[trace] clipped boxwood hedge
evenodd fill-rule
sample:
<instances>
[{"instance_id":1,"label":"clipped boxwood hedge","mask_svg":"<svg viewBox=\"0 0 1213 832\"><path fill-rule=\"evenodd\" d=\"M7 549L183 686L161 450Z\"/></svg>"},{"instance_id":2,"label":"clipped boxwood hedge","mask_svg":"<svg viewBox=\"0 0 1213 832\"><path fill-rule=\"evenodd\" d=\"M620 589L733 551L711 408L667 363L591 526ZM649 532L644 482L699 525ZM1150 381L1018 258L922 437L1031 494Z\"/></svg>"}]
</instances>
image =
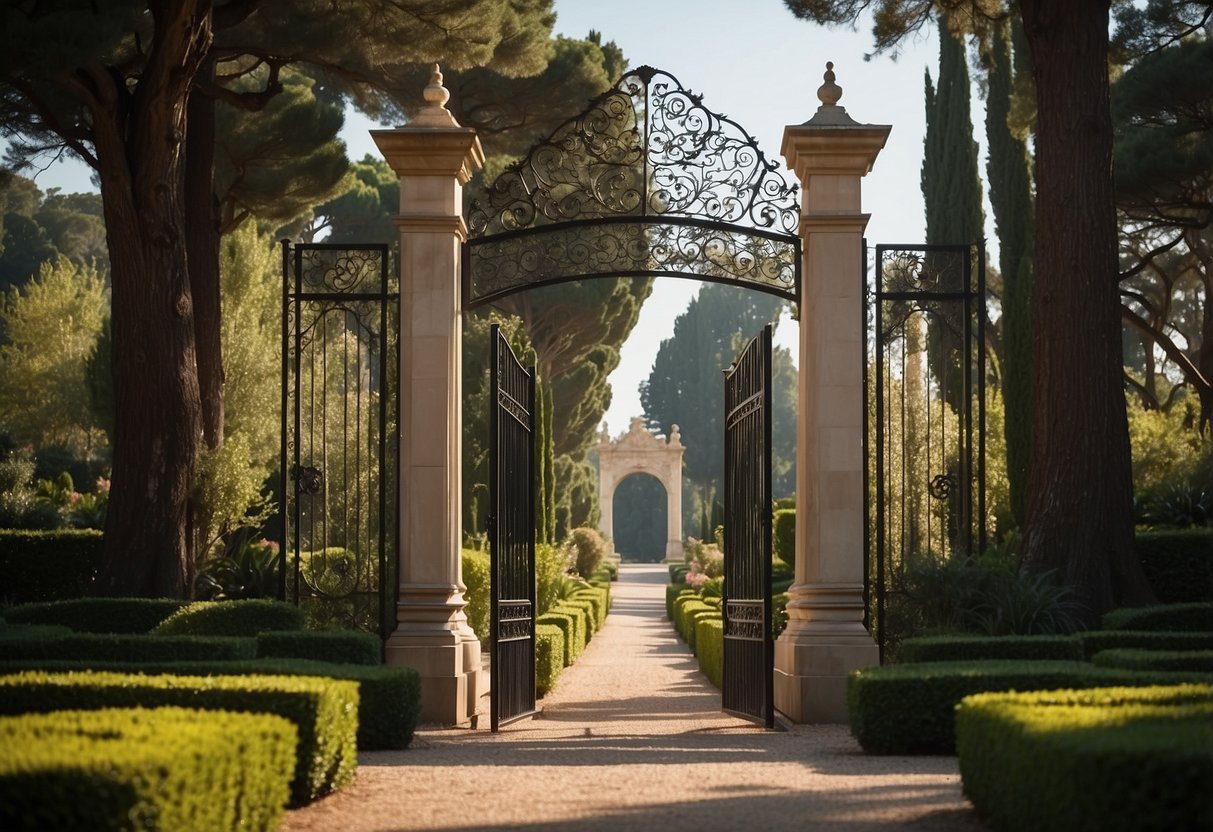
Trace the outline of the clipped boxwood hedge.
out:
<instances>
[{"instance_id":1,"label":"clipped boxwood hedge","mask_svg":"<svg viewBox=\"0 0 1213 832\"><path fill-rule=\"evenodd\" d=\"M224 661L250 659L256 657L257 647L255 639L218 636L158 636L143 634L70 633L44 638L12 639L0 639L0 660L48 659L145 662L170 661Z\"/></svg>"},{"instance_id":2,"label":"clipped boxwood hedge","mask_svg":"<svg viewBox=\"0 0 1213 832\"><path fill-rule=\"evenodd\" d=\"M774 555L788 565L794 568L795 562L796 511L794 507L789 509L779 509L774 512L772 523L772 546Z\"/></svg>"},{"instance_id":3,"label":"clipped boxwood hedge","mask_svg":"<svg viewBox=\"0 0 1213 832\"><path fill-rule=\"evenodd\" d=\"M0 574L5 575L0 591L0 604L22 604L82 597L89 592L102 558L103 534L96 530L63 529L50 531L20 530L0 530Z\"/></svg>"},{"instance_id":4,"label":"clipped boxwood hedge","mask_svg":"<svg viewBox=\"0 0 1213 832\"><path fill-rule=\"evenodd\" d=\"M698 619L696 625L696 635L697 655L700 669L717 688L721 688L723 681L723 620L719 617L714 618L705 616Z\"/></svg>"},{"instance_id":5,"label":"clipped boxwood hedge","mask_svg":"<svg viewBox=\"0 0 1213 832\"><path fill-rule=\"evenodd\" d=\"M549 610L549 614L554 613L570 616L573 620L574 631L573 636L575 648L573 652L575 659L581 655L589 641L588 612L582 607L569 604L561 600ZM553 623L545 621L544 623Z\"/></svg>"},{"instance_id":6,"label":"clipped boxwood hedge","mask_svg":"<svg viewBox=\"0 0 1213 832\"><path fill-rule=\"evenodd\" d=\"M295 769L297 730L291 722L279 716L166 707L153 709L111 709L28 714L0 718L0 745L7 750L0 760L0 828L7 830L125 829L186 830L276 830L290 794L290 782Z\"/></svg>"},{"instance_id":7,"label":"clipped boxwood hedge","mask_svg":"<svg viewBox=\"0 0 1213 832\"><path fill-rule=\"evenodd\" d=\"M320 677L294 676L191 676L123 674L99 672L59 673L29 671L0 677L0 713L9 715L60 710L164 705L277 714L293 722L299 734L296 764L290 792L293 805L300 805L351 782L356 765L357 745L358 686L352 682Z\"/></svg>"},{"instance_id":8,"label":"clipped boxwood hedge","mask_svg":"<svg viewBox=\"0 0 1213 832\"><path fill-rule=\"evenodd\" d=\"M305 626L304 612L293 604L267 599L250 599L230 601L200 601L191 603L174 613L154 628L153 633L159 635L255 636L262 632L285 630L302 630Z\"/></svg>"},{"instance_id":9,"label":"clipped boxwood hedge","mask_svg":"<svg viewBox=\"0 0 1213 832\"><path fill-rule=\"evenodd\" d=\"M1052 635L1020 636L984 636L947 635L915 637L903 640L898 647L898 661L902 663L1004 659L1026 659L1080 661L1084 659L1082 642L1075 637Z\"/></svg>"},{"instance_id":10,"label":"clipped boxwood hedge","mask_svg":"<svg viewBox=\"0 0 1213 832\"><path fill-rule=\"evenodd\" d=\"M1213 686L1183 686L1009 694L985 694L966 698L957 710L957 747L965 794L994 830L1057 830L1213 830L1213 802L1208 795L1213 779Z\"/></svg>"},{"instance_id":11,"label":"clipped boxwood hedge","mask_svg":"<svg viewBox=\"0 0 1213 832\"><path fill-rule=\"evenodd\" d=\"M543 696L553 689L564 667L564 634L560 627L550 624L537 624L535 630L535 677L537 695Z\"/></svg>"},{"instance_id":12,"label":"clipped boxwood hedge","mask_svg":"<svg viewBox=\"0 0 1213 832\"><path fill-rule=\"evenodd\" d=\"M677 582L666 586L666 613L667 617L670 621L674 620L675 603L677 598L686 595L696 595L697 593L686 584Z\"/></svg>"},{"instance_id":13,"label":"clipped boxwood hedge","mask_svg":"<svg viewBox=\"0 0 1213 832\"><path fill-rule=\"evenodd\" d=\"M1213 675L1213 650L1193 651L1165 651L1121 649L1103 651L1094 655L1092 661L1096 666L1151 671L1207 673Z\"/></svg>"},{"instance_id":14,"label":"clipped boxwood hedge","mask_svg":"<svg viewBox=\"0 0 1213 832\"><path fill-rule=\"evenodd\" d=\"M27 670L62 672L89 670L129 674L168 674L190 676L233 675L291 675L324 677L356 682L359 690L357 747L363 750L386 750L407 748L421 717L421 678L415 669L401 666L332 664L298 659L274 658L234 662L196 662L124 663L93 661L44 661L0 662L0 674L9 674Z\"/></svg>"},{"instance_id":15,"label":"clipped boxwood hedge","mask_svg":"<svg viewBox=\"0 0 1213 832\"><path fill-rule=\"evenodd\" d=\"M1138 532L1135 536L1135 547L1144 573L1160 601L1167 603L1206 601L1213 597L1213 529L1205 528Z\"/></svg>"},{"instance_id":16,"label":"clipped boxwood hedge","mask_svg":"<svg viewBox=\"0 0 1213 832\"><path fill-rule=\"evenodd\" d=\"M954 708L965 696L986 692L1025 691L1071 688L1078 689L1108 686L1142 686L1206 680L1199 674L1148 673L1098 667L1082 662L1010 660L900 664L852 671L848 680L847 701L851 732L866 752L880 754L955 753Z\"/></svg>"},{"instance_id":17,"label":"clipped boxwood hedge","mask_svg":"<svg viewBox=\"0 0 1213 832\"><path fill-rule=\"evenodd\" d=\"M1129 630L1102 630L1084 632L1077 635L1082 643L1084 655L1088 660L1097 653L1107 650L1118 649L1187 650L1213 649L1213 633L1194 632L1139 631Z\"/></svg>"},{"instance_id":18,"label":"clipped boxwood hedge","mask_svg":"<svg viewBox=\"0 0 1213 832\"><path fill-rule=\"evenodd\" d=\"M598 588L591 587L572 593L571 600L588 601L592 605L591 610L595 623L595 633L605 625L607 613L607 602L606 593Z\"/></svg>"},{"instance_id":19,"label":"clipped boxwood hedge","mask_svg":"<svg viewBox=\"0 0 1213 832\"><path fill-rule=\"evenodd\" d=\"M256 656L263 657L297 658L324 662L369 665L382 664L382 642L377 636L365 632L349 630L328 630L322 631L300 630L279 630L259 633L256 638Z\"/></svg>"},{"instance_id":20,"label":"clipped boxwood hedge","mask_svg":"<svg viewBox=\"0 0 1213 832\"><path fill-rule=\"evenodd\" d=\"M587 599L573 597L562 600L556 607L562 609L578 609L582 611L585 617L585 623L586 643L590 642L598 630L599 626L594 603Z\"/></svg>"},{"instance_id":21,"label":"clipped boxwood hedge","mask_svg":"<svg viewBox=\"0 0 1213 832\"><path fill-rule=\"evenodd\" d=\"M1206 632L1213 633L1213 601L1203 602L1182 603L1118 609L1107 613L1102 617L1102 630L1161 631L1180 632Z\"/></svg>"},{"instance_id":22,"label":"clipped boxwood hedge","mask_svg":"<svg viewBox=\"0 0 1213 832\"><path fill-rule=\"evenodd\" d=\"M4 610L3 615L10 624L48 624L66 626L79 632L118 633L148 633L171 615L189 603L178 599L119 598L82 598L75 599L26 604Z\"/></svg>"},{"instance_id":23,"label":"clipped boxwood hedge","mask_svg":"<svg viewBox=\"0 0 1213 832\"><path fill-rule=\"evenodd\" d=\"M565 667L571 666L576 659L584 649L584 641L578 641L578 630L575 616L569 613L555 612L549 612L536 617L536 625L549 625L558 627L562 631L563 643L563 663Z\"/></svg>"}]
</instances>

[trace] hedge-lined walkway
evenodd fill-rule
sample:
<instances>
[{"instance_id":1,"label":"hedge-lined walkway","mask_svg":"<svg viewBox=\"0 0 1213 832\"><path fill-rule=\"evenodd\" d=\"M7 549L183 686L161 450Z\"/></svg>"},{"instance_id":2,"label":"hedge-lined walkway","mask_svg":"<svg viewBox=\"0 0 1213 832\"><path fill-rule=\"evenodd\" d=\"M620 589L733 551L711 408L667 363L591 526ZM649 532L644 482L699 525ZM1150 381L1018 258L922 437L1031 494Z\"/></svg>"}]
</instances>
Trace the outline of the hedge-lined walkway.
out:
<instances>
[{"instance_id":1,"label":"hedge-lined walkway","mask_svg":"<svg viewBox=\"0 0 1213 832\"><path fill-rule=\"evenodd\" d=\"M287 813L283 830L493 830L498 829L680 832L745 829L897 829L966 831L983 829L961 794L955 757L875 757L862 754L844 726L804 726L787 733L767 732L721 713L719 693L698 670L695 659L675 635L664 613L665 566L625 565L613 590L614 603L606 624L574 666L566 669L555 691L542 701L543 718L514 724L495 736L484 730L422 730L408 751L363 753L354 784L308 807Z\"/></svg>"}]
</instances>

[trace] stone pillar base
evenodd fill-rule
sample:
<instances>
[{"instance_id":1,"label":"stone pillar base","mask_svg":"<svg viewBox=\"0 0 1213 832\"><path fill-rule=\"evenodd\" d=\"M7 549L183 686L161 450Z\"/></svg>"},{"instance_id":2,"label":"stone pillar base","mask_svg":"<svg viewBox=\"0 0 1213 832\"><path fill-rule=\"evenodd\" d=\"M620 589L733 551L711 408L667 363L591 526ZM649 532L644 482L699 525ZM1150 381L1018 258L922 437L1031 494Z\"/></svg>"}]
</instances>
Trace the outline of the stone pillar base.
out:
<instances>
[{"instance_id":1,"label":"stone pillar base","mask_svg":"<svg viewBox=\"0 0 1213 832\"><path fill-rule=\"evenodd\" d=\"M854 624L840 626L838 622L804 622L794 631L790 625L775 643L774 700L775 708L794 723L844 724L848 722L846 699L847 679L851 670L879 665L879 653L877 645L863 626Z\"/></svg>"},{"instance_id":2,"label":"stone pillar base","mask_svg":"<svg viewBox=\"0 0 1213 832\"><path fill-rule=\"evenodd\" d=\"M488 681L481 667L480 644L476 640L436 639L432 636L411 636L397 631L389 639L385 647L385 660L388 665L413 667L421 676L422 711L421 722L450 726L469 725L476 713L480 697L487 689Z\"/></svg>"}]
</instances>

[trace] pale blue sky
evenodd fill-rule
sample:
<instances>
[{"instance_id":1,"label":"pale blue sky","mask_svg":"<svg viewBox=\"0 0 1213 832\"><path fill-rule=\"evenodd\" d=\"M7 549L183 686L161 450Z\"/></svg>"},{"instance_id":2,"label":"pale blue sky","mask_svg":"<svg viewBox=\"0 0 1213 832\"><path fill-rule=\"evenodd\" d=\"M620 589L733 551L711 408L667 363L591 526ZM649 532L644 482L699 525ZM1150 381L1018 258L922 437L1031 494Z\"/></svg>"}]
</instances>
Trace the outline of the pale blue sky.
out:
<instances>
[{"instance_id":1,"label":"pale blue sky","mask_svg":"<svg viewBox=\"0 0 1213 832\"><path fill-rule=\"evenodd\" d=\"M864 183L863 210L872 214L867 234L870 243L912 243L922 240L924 221L919 179L924 128L923 71L937 64L937 47L933 31L906 41L897 60L884 56L863 60L873 41L865 23L857 32L846 28L827 28L798 20L777 0L556 0L557 32L579 38L593 28L620 45L631 66L649 64L673 74L685 86L702 95L707 108L728 115L752 133L768 156L778 160L784 126L808 120L818 105L816 94L827 59L834 62L837 81L845 91L840 102L857 121L893 125L888 142ZM659 279L623 352L620 367L610 376L614 395L606 419L613 433L624 431L630 417L641 413L637 386L647 376L661 340L671 335L673 321L701 285L691 280ZM36 178L41 188L60 187L67 191L91 190L86 167L75 163L57 165ZM379 126L351 112L344 134L352 160L377 152L366 131ZM778 340L791 347L797 338L796 322L783 321ZM974 122L980 123L979 101L975 100Z\"/></svg>"}]
</instances>

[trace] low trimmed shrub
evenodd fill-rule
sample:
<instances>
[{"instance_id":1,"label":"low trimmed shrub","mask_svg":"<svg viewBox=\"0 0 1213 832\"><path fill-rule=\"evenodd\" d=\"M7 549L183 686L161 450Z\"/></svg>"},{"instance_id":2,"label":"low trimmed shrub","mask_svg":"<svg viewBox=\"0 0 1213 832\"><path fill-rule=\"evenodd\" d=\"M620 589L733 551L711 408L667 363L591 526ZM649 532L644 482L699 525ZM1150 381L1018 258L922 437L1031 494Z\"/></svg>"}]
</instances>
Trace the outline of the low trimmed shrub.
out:
<instances>
[{"instance_id":1,"label":"low trimmed shrub","mask_svg":"<svg viewBox=\"0 0 1213 832\"><path fill-rule=\"evenodd\" d=\"M705 616L697 619L696 626L696 635L697 655L700 669L717 688L721 688L723 681L723 620L718 617L714 618Z\"/></svg>"},{"instance_id":2,"label":"low trimmed shrub","mask_svg":"<svg viewBox=\"0 0 1213 832\"><path fill-rule=\"evenodd\" d=\"M163 674L193 676L230 675L287 675L321 677L357 682L359 693L357 746L363 750L389 750L406 748L410 744L421 716L421 685L419 673L415 669L401 666L334 664L297 659L268 658L235 662L194 662L126 663L82 660L74 661L52 660L44 661L0 662L0 674L10 674L28 670L52 672L77 672L87 670L103 672L150 675Z\"/></svg>"},{"instance_id":3,"label":"low trimmed shrub","mask_svg":"<svg viewBox=\"0 0 1213 832\"><path fill-rule=\"evenodd\" d=\"M564 633L559 626L549 624L537 624L535 630L535 657L536 691L539 696L545 695L553 689L564 667Z\"/></svg>"},{"instance_id":4,"label":"low trimmed shrub","mask_svg":"<svg viewBox=\"0 0 1213 832\"><path fill-rule=\"evenodd\" d=\"M382 643L378 636L365 632L349 630L328 630L322 631L300 630L279 630L259 633L256 638L256 656L261 657L296 658L324 662L365 665L382 665Z\"/></svg>"},{"instance_id":5,"label":"low trimmed shrub","mask_svg":"<svg viewBox=\"0 0 1213 832\"><path fill-rule=\"evenodd\" d=\"M21 605L3 610L5 619L12 624L50 624L66 626L78 632L119 633L129 634L148 633L167 618L186 606L188 602L177 599L117 598L81 598Z\"/></svg>"},{"instance_id":6,"label":"low trimmed shrub","mask_svg":"<svg viewBox=\"0 0 1213 832\"><path fill-rule=\"evenodd\" d=\"M230 661L255 658L257 651L255 639L220 636L158 636L147 634L69 633L44 638L0 639L0 660L54 659L134 662L192 661Z\"/></svg>"},{"instance_id":7,"label":"low trimmed shrub","mask_svg":"<svg viewBox=\"0 0 1213 832\"><path fill-rule=\"evenodd\" d=\"M573 656L574 660L581 655L588 643L588 614L583 607L569 605L564 602L560 602L553 607L550 612L571 617L573 621L573 641L574 645ZM554 623L545 620L545 623Z\"/></svg>"},{"instance_id":8,"label":"low trimmed shrub","mask_svg":"<svg viewBox=\"0 0 1213 832\"><path fill-rule=\"evenodd\" d=\"M48 531L4 530L0 532L0 571L5 577L0 593L0 603L21 604L79 598L88 593L102 559L103 535L97 530L67 529Z\"/></svg>"},{"instance_id":9,"label":"low trimmed shrub","mask_svg":"<svg viewBox=\"0 0 1213 832\"><path fill-rule=\"evenodd\" d=\"M1183 651L1169 651L1118 649L1099 652L1092 657L1093 664L1102 667L1169 672L1191 672L1213 674L1213 650Z\"/></svg>"},{"instance_id":10,"label":"low trimmed shrub","mask_svg":"<svg viewBox=\"0 0 1213 832\"><path fill-rule=\"evenodd\" d=\"M1102 629L1109 630L1161 631L1180 632L1206 632L1213 633L1213 601L1159 605L1144 607L1116 609L1104 615L1102 621Z\"/></svg>"},{"instance_id":11,"label":"low trimmed shrub","mask_svg":"<svg viewBox=\"0 0 1213 832\"><path fill-rule=\"evenodd\" d=\"M794 569L795 561L796 511L794 507L789 509L779 509L774 512L772 524L772 548L775 556Z\"/></svg>"},{"instance_id":12,"label":"low trimmed shrub","mask_svg":"<svg viewBox=\"0 0 1213 832\"><path fill-rule=\"evenodd\" d=\"M912 637L900 643L897 655L899 663L1004 659L1024 659L1082 661L1084 657L1081 639L1070 636L998 636L994 637L955 635Z\"/></svg>"},{"instance_id":13,"label":"low trimmed shrub","mask_svg":"<svg viewBox=\"0 0 1213 832\"><path fill-rule=\"evenodd\" d=\"M571 596L572 600L587 600L591 602L595 619L595 631L599 630L605 623L608 611L608 592L599 588L593 586L577 591Z\"/></svg>"},{"instance_id":14,"label":"low trimmed shrub","mask_svg":"<svg viewBox=\"0 0 1213 832\"><path fill-rule=\"evenodd\" d=\"M1143 830L1205 830L1213 828L1213 802L1209 798L1209 786L1213 781L1213 686L1098 689L1020 694L984 694L966 698L956 711L957 747L965 794L994 830Z\"/></svg>"},{"instance_id":15,"label":"low trimmed shrub","mask_svg":"<svg viewBox=\"0 0 1213 832\"><path fill-rule=\"evenodd\" d=\"M1105 650L1118 649L1191 650L1213 649L1213 633L1119 630L1089 631L1077 634L1082 644L1085 658L1089 660L1094 655Z\"/></svg>"},{"instance_id":16,"label":"low trimmed shrub","mask_svg":"<svg viewBox=\"0 0 1213 832\"><path fill-rule=\"evenodd\" d=\"M1164 603L1197 602L1213 598L1213 528L1190 529L1138 532L1135 537L1135 546L1144 572L1157 597Z\"/></svg>"},{"instance_id":17,"label":"low trimmed shrub","mask_svg":"<svg viewBox=\"0 0 1213 832\"><path fill-rule=\"evenodd\" d=\"M562 632L563 667L571 666L584 648L584 642L578 644L577 639L578 632L575 618L572 614L559 612L550 612L536 617L536 625L555 626Z\"/></svg>"},{"instance_id":18,"label":"low trimmed shrub","mask_svg":"<svg viewBox=\"0 0 1213 832\"><path fill-rule=\"evenodd\" d=\"M490 592L490 561L488 553L464 548L461 553L462 565L462 579L466 587L464 597L467 604L465 612L470 626L482 643L487 643L489 638Z\"/></svg>"},{"instance_id":19,"label":"low trimmed shrub","mask_svg":"<svg viewBox=\"0 0 1213 832\"><path fill-rule=\"evenodd\" d=\"M666 613L667 617L670 621L674 621L674 605L677 598L684 594L692 595L696 594L694 590L684 583L674 583L666 586Z\"/></svg>"},{"instance_id":20,"label":"low trimmed shrub","mask_svg":"<svg viewBox=\"0 0 1213 832\"><path fill-rule=\"evenodd\" d=\"M358 686L352 682L320 677L296 676L191 676L123 674L98 672L56 673L29 671L0 678L0 714L10 715L71 709L95 710L104 708L165 705L215 710L227 710L277 714L293 722L299 733L297 759L291 787L292 805L301 805L351 782L356 767L357 745Z\"/></svg>"},{"instance_id":21,"label":"low trimmed shrub","mask_svg":"<svg viewBox=\"0 0 1213 832\"><path fill-rule=\"evenodd\" d=\"M1096 667L1084 662L1006 660L964 662L939 662L892 665L852 671L848 680L847 699L851 732L866 752L880 754L950 754L955 752L954 707L966 696L976 693L1060 689L1080 689L1111 686L1142 686L1206 681L1200 674L1150 673Z\"/></svg>"},{"instance_id":22,"label":"low trimmed shrub","mask_svg":"<svg viewBox=\"0 0 1213 832\"><path fill-rule=\"evenodd\" d=\"M584 598L571 597L561 601L559 607L566 609L571 608L581 609L585 616L585 624L586 642L589 643L598 630L599 625L594 602Z\"/></svg>"},{"instance_id":23,"label":"low trimmed shrub","mask_svg":"<svg viewBox=\"0 0 1213 832\"><path fill-rule=\"evenodd\" d=\"M158 625L152 632L156 635L237 636L254 637L262 632L285 630L303 630L305 625L304 613L296 605L268 599L250 599L229 601L202 601L194 602L174 613Z\"/></svg>"},{"instance_id":24,"label":"low trimmed shrub","mask_svg":"<svg viewBox=\"0 0 1213 832\"><path fill-rule=\"evenodd\" d=\"M273 715L165 707L153 709L111 709L30 714L0 718L0 744L7 749L0 761L0 827L9 830L84 829L231 830L276 830L287 802L296 759L297 729L289 720Z\"/></svg>"},{"instance_id":25,"label":"low trimmed shrub","mask_svg":"<svg viewBox=\"0 0 1213 832\"><path fill-rule=\"evenodd\" d=\"M28 625L10 625L5 623L0 625L0 640L10 639L31 641L52 639L75 634L69 627L58 625L40 625L36 624Z\"/></svg>"}]
</instances>

